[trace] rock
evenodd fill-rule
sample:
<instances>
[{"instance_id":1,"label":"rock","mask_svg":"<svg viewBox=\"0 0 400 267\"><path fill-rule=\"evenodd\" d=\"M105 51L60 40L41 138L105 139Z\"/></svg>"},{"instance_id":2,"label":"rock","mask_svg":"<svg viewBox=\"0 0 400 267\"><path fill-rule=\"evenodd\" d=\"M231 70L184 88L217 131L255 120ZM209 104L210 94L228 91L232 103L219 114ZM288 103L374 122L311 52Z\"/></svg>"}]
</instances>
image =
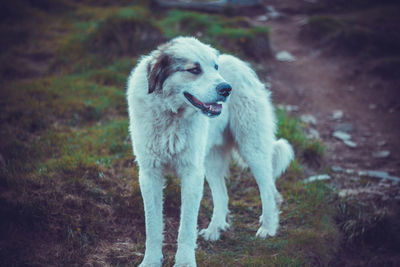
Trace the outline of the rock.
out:
<instances>
[{"instance_id":1,"label":"rock","mask_svg":"<svg viewBox=\"0 0 400 267\"><path fill-rule=\"evenodd\" d=\"M334 131L332 135L334 137L342 141L347 146L352 148L356 148L357 146L358 145L354 142L349 139L351 139L351 135L345 132L341 131Z\"/></svg>"},{"instance_id":2,"label":"rock","mask_svg":"<svg viewBox=\"0 0 400 267\"><path fill-rule=\"evenodd\" d=\"M331 169L333 172L342 172L343 170L343 168L339 166L332 166Z\"/></svg>"},{"instance_id":3,"label":"rock","mask_svg":"<svg viewBox=\"0 0 400 267\"><path fill-rule=\"evenodd\" d=\"M304 180L304 183L309 183L314 181L329 180L331 177L327 174L319 174L321 175L317 175L311 176Z\"/></svg>"},{"instance_id":4,"label":"rock","mask_svg":"<svg viewBox=\"0 0 400 267\"><path fill-rule=\"evenodd\" d=\"M387 144L385 140L380 140L382 141L378 141L377 144L379 146L385 146Z\"/></svg>"},{"instance_id":5,"label":"rock","mask_svg":"<svg viewBox=\"0 0 400 267\"><path fill-rule=\"evenodd\" d=\"M317 130L313 128L309 128L308 133L306 135L307 138L310 139L320 139L320 135L318 131Z\"/></svg>"},{"instance_id":6,"label":"rock","mask_svg":"<svg viewBox=\"0 0 400 267\"><path fill-rule=\"evenodd\" d=\"M317 120L313 115L309 114L304 114L300 116L300 120L305 123L315 125L317 124Z\"/></svg>"},{"instance_id":7,"label":"rock","mask_svg":"<svg viewBox=\"0 0 400 267\"><path fill-rule=\"evenodd\" d=\"M349 132L353 131L354 127L355 126L351 123L347 122L345 123L341 123L337 125L334 129L336 131L340 131L348 133Z\"/></svg>"},{"instance_id":8,"label":"rock","mask_svg":"<svg viewBox=\"0 0 400 267\"><path fill-rule=\"evenodd\" d=\"M271 19L275 19L280 17L282 15L276 11L274 7L269 5L268 7L267 5L268 15Z\"/></svg>"},{"instance_id":9,"label":"rock","mask_svg":"<svg viewBox=\"0 0 400 267\"><path fill-rule=\"evenodd\" d=\"M256 18L257 21L264 22L268 20L269 19L268 15L261 15L257 17Z\"/></svg>"},{"instance_id":10,"label":"rock","mask_svg":"<svg viewBox=\"0 0 400 267\"><path fill-rule=\"evenodd\" d=\"M390 151L386 150L382 150L382 151L375 152L371 155L375 158L386 158L390 156Z\"/></svg>"},{"instance_id":11,"label":"rock","mask_svg":"<svg viewBox=\"0 0 400 267\"><path fill-rule=\"evenodd\" d=\"M334 112L333 110L332 118L335 120L339 120L343 118L343 111L341 110L335 110Z\"/></svg>"},{"instance_id":12,"label":"rock","mask_svg":"<svg viewBox=\"0 0 400 267\"><path fill-rule=\"evenodd\" d=\"M355 170L351 169L346 169L345 172L347 174L354 174L355 172Z\"/></svg>"},{"instance_id":13,"label":"rock","mask_svg":"<svg viewBox=\"0 0 400 267\"><path fill-rule=\"evenodd\" d=\"M377 105L375 104L369 104L368 108L369 106L369 109L373 110L377 108Z\"/></svg>"},{"instance_id":14,"label":"rock","mask_svg":"<svg viewBox=\"0 0 400 267\"><path fill-rule=\"evenodd\" d=\"M388 172L373 170L360 170L362 171L358 171L358 175L361 176L366 176L374 178L386 179L391 180L395 182L400 182L400 177L392 176L387 173Z\"/></svg>"},{"instance_id":15,"label":"rock","mask_svg":"<svg viewBox=\"0 0 400 267\"><path fill-rule=\"evenodd\" d=\"M334 131L332 135L334 137L342 141L350 140L351 139L351 135L345 132L341 131Z\"/></svg>"},{"instance_id":16,"label":"rock","mask_svg":"<svg viewBox=\"0 0 400 267\"><path fill-rule=\"evenodd\" d=\"M357 195L362 193L367 194L373 194L380 195L384 195L384 193L373 189L374 188L360 188L356 189L343 189L339 191L339 196L341 197L345 197L351 195Z\"/></svg>"},{"instance_id":17,"label":"rock","mask_svg":"<svg viewBox=\"0 0 400 267\"><path fill-rule=\"evenodd\" d=\"M294 56L287 51L281 51L277 53L275 57L278 61L287 62L294 62L296 60Z\"/></svg>"},{"instance_id":18,"label":"rock","mask_svg":"<svg viewBox=\"0 0 400 267\"><path fill-rule=\"evenodd\" d=\"M358 145L354 142L350 140L345 140L343 141L345 145L352 148L356 148L357 146Z\"/></svg>"}]
</instances>

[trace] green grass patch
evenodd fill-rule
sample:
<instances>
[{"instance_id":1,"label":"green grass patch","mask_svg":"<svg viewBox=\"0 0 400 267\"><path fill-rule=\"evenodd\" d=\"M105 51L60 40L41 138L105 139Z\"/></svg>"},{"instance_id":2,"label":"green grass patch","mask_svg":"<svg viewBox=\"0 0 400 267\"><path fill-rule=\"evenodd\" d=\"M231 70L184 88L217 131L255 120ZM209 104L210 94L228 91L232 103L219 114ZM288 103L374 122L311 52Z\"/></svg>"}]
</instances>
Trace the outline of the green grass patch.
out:
<instances>
[{"instance_id":1,"label":"green grass patch","mask_svg":"<svg viewBox=\"0 0 400 267\"><path fill-rule=\"evenodd\" d=\"M305 135L303 126L301 122L296 118L289 116L284 110L277 109L276 111L278 122L278 129L277 136L282 137L286 139L294 146L296 156L302 160L300 161L317 167L321 165L322 158L325 152L324 145L318 140L312 140L308 139ZM293 164L297 164L296 169L300 169L297 163Z\"/></svg>"},{"instance_id":2,"label":"green grass patch","mask_svg":"<svg viewBox=\"0 0 400 267\"><path fill-rule=\"evenodd\" d=\"M234 51L243 57L246 57L256 61L270 56L269 33L269 29L265 27L251 27L247 19L240 17L227 18L223 16L207 14L198 12L190 12L178 10L173 10L168 12L164 18L157 23L169 39L183 34L188 35L193 35L197 36L203 41L211 44L224 52L230 52Z\"/></svg>"}]
</instances>

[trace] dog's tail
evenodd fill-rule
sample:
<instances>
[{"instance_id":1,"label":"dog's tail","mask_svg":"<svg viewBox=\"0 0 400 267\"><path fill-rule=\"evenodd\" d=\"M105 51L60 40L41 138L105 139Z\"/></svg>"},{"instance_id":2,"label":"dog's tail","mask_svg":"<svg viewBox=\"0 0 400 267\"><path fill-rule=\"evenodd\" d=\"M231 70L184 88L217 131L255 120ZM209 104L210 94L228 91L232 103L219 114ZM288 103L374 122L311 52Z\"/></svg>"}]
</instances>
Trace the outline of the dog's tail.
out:
<instances>
[{"instance_id":1,"label":"dog's tail","mask_svg":"<svg viewBox=\"0 0 400 267\"><path fill-rule=\"evenodd\" d=\"M273 165L273 176L275 180L280 177L281 174L286 170L290 163L294 158L294 152L291 145L284 139L280 139L274 142L273 157L272 163Z\"/></svg>"},{"instance_id":2,"label":"dog's tail","mask_svg":"<svg viewBox=\"0 0 400 267\"><path fill-rule=\"evenodd\" d=\"M273 176L275 180L286 170L290 163L294 158L294 153L291 145L284 139L280 139L273 142L273 158L272 160ZM247 164L240 154L236 149L233 149L232 154L232 158L237 165L242 169L248 168Z\"/></svg>"}]
</instances>

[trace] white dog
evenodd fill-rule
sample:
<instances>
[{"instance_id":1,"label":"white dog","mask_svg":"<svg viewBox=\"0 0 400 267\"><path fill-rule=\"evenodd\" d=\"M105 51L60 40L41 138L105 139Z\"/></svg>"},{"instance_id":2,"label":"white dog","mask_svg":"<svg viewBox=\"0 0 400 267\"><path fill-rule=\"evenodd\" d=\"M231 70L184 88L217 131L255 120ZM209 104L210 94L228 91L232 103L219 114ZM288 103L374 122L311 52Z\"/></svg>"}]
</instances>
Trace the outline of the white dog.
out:
<instances>
[{"instance_id":1,"label":"white dog","mask_svg":"<svg viewBox=\"0 0 400 267\"><path fill-rule=\"evenodd\" d=\"M262 202L261 225L256 235L262 238L276 235L279 222L279 207L281 197L275 186L275 179L286 169L293 157L293 150L286 140L275 140L276 125L274 113L270 98L270 94L247 64L230 55L219 55L215 49L191 37L179 37L159 47L149 55L142 58L129 77L127 94L129 107L130 129L134 152L139 168L139 181L144 204L146 228L146 248L144 258L140 266L161 266L162 261L163 225L163 205L164 171L171 171L181 178L181 212L177 252L175 258L175 266L196 266L195 255L198 213L203 192L204 176L211 189L214 207L210 225L199 233L207 240L218 240L220 232L227 229L228 197L224 178L227 174L232 153L236 150L249 166L258 184Z\"/></svg>"}]
</instances>

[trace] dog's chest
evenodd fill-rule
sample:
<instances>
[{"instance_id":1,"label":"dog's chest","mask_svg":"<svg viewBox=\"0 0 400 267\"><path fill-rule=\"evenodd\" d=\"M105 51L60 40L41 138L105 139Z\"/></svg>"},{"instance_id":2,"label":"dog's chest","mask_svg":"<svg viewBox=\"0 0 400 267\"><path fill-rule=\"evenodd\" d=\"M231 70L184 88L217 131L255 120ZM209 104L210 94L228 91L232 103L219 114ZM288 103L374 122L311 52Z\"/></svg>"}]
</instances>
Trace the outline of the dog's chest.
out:
<instances>
[{"instance_id":1,"label":"dog's chest","mask_svg":"<svg viewBox=\"0 0 400 267\"><path fill-rule=\"evenodd\" d=\"M164 117L154 120L150 131L153 133L147 138L147 143L151 150L157 154L158 156L167 160L171 160L179 156L189 156L184 154L189 152L199 154L204 154L208 128L208 123L207 118L196 115L188 118L171 116L171 117L162 116Z\"/></svg>"}]
</instances>

